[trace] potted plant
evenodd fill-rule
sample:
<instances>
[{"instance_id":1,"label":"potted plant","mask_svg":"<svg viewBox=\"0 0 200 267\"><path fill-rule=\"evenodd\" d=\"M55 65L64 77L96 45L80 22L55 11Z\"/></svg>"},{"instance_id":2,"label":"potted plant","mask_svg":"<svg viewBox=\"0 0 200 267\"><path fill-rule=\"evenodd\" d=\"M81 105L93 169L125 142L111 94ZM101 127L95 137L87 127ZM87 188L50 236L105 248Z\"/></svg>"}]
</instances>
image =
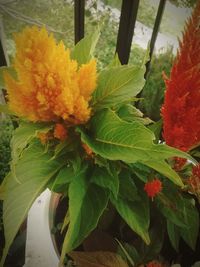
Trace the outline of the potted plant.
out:
<instances>
[{"instance_id":1,"label":"potted plant","mask_svg":"<svg viewBox=\"0 0 200 267\"><path fill-rule=\"evenodd\" d=\"M195 249L199 228L199 214L198 205L200 168L195 158L199 157L198 147L200 139L199 114L199 40L195 37L198 32L199 4L197 4L183 37L183 41L171 72L170 80L165 79L167 88L162 113L164 124L163 129L161 122L154 122L144 116L134 105L138 100L136 96L142 89L145 83L144 76L148 52L140 66L121 65L117 57L104 69L98 69L98 59L93 58L94 47L99 37L99 31L87 36L78 43L71 52L62 42L57 44L52 34L49 35L45 28L27 27L22 32L15 35L16 53L12 67L2 69L5 87L8 95L8 105L2 109L8 111L18 123L11 141L12 157L10 173L6 176L1 186L2 197L4 200L3 215L6 243L0 265L3 266L8 251L20 226L37 196L47 188L64 196L65 212L62 216L62 248L59 265L62 266L67 253L79 266L117 266L136 266L147 264L147 266L165 266L166 262L151 261L163 250L163 255L166 255L164 248L166 233L173 247L178 250L180 237L192 248ZM85 252L97 237L101 239L104 235L114 240L113 251ZM83 251L77 252L77 247ZM164 134L162 139L162 129Z\"/></svg>"}]
</instances>

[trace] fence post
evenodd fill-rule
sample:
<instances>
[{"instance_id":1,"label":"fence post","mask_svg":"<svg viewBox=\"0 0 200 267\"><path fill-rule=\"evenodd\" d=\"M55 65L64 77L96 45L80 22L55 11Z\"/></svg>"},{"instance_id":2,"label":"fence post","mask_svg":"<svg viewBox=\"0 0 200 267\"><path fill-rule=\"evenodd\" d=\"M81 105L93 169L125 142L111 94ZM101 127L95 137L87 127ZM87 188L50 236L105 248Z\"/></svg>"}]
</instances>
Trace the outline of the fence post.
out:
<instances>
[{"instance_id":1,"label":"fence post","mask_svg":"<svg viewBox=\"0 0 200 267\"><path fill-rule=\"evenodd\" d=\"M85 0L75 0L74 3L74 21L75 39L75 44L81 40L84 36L84 20L85 16L84 12L85 6Z\"/></svg>"},{"instance_id":2,"label":"fence post","mask_svg":"<svg viewBox=\"0 0 200 267\"><path fill-rule=\"evenodd\" d=\"M116 53L117 51L120 60L122 64L127 64L129 59L130 52L135 25L138 10L139 4L139 0L123 0L122 3L120 21L118 33L117 42Z\"/></svg>"},{"instance_id":3,"label":"fence post","mask_svg":"<svg viewBox=\"0 0 200 267\"><path fill-rule=\"evenodd\" d=\"M9 65L9 60L6 54L5 43L5 39L3 25L2 21L0 19L0 67ZM5 88L0 88L0 102L1 104L5 104L5 100L6 92L4 89ZM0 116L0 118L5 119L6 117L7 116L3 113L1 113Z\"/></svg>"},{"instance_id":4,"label":"fence post","mask_svg":"<svg viewBox=\"0 0 200 267\"><path fill-rule=\"evenodd\" d=\"M151 38L150 43L149 60L146 64L146 69L145 78L146 78L149 72L150 68L151 61L155 45L155 44L159 30L159 29L161 22L163 14L165 8L166 0L160 0L160 1L156 17L155 21Z\"/></svg>"}]
</instances>

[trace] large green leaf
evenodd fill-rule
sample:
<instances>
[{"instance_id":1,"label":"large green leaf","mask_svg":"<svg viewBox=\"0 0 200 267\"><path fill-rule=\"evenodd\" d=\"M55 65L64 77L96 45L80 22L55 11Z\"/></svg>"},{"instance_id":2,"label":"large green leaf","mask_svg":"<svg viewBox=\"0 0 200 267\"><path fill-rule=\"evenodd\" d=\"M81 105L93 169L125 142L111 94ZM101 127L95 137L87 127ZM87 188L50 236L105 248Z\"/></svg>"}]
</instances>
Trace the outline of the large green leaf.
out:
<instances>
[{"instance_id":1,"label":"large green leaf","mask_svg":"<svg viewBox=\"0 0 200 267\"><path fill-rule=\"evenodd\" d=\"M106 207L108 202L109 197L109 193L104 189L89 181L90 179L88 176L87 170L84 170L72 181L69 187L69 210L70 222L68 230L64 240L62 252L61 257L60 264L62 264L66 253L70 252L80 244L97 225L99 219Z\"/></svg>"},{"instance_id":2,"label":"large green leaf","mask_svg":"<svg viewBox=\"0 0 200 267\"><path fill-rule=\"evenodd\" d=\"M78 61L79 65L87 63L93 56L94 50L96 45L99 38L100 33L99 29L93 33L87 36L78 42L72 52L72 58Z\"/></svg>"},{"instance_id":3,"label":"large green leaf","mask_svg":"<svg viewBox=\"0 0 200 267\"><path fill-rule=\"evenodd\" d=\"M188 245L195 251L195 248L198 235L199 231L199 213L195 206L191 201L191 199L183 199L183 210L185 217L185 221L188 227L186 229L184 228L180 228L180 234L181 236Z\"/></svg>"},{"instance_id":4,"label":"large green leaf","mask_svg":"<svg viewBox=\"0 0 200 267\"><path fill-rule=\"evenodd\" d=\"M159 223L154 224L149 231L150 239L150 245L146 245L144 242L140 242L140 244L136 245L138 253L139 253L140 257L140 263L143 262L147 262L158 256L161 250L163 245L164 237L165 230L164 225L161 218L157 219L158 220L160 219Z\"/></svg>"},{"instance_id":5,"label":"large green leaf","mask_svg":"<svg viewBox=\"0 0 200 267\"><path fill-rule=\"evenodd\" d=\"M174 249L178 252L179 248L180 235L178 227L170 221L168 219L167 221L167 230L170 241ZM184 229L185 231L185 228Z\"/></svg>"},{"instance_id":6,"label":"large green leaf","mask_svg":"<svg viewBox=\"0 0 200 267\"><path fill-rule=\"evenodd\" d=\"M3 73L4 75L4 72L8 72L12 77L13 75L13 78L17 78L17 74L14 68L12 67L2 66L4 67L0 67L0 89L6 89L5 86L6 88L5 84L4 77Z\"/></svg>"},{"instance_id":7,"label":"large green leaf","mask_svg":"<svg viewBox=\"0 0 200 267\"><path fill-rule=\"evenodd\" d=\"M131 123L121 120L112 110L106 109L97 114L94 118L91 123L91 133L90 137L83 132L80 128L78 130L81 134L82 141L88 145L95 153L101 156L110 160L121 160L127 163L133 163L139 161L143 163L151 161L160 161L172 157L176 156L186 158L191 158L188 154L163 144L153 144L154 134L142 124L136 121Z\"/></svg>"},{"instance_id":8,"label":"large green leaf","mask_svg":"<svg viewBox=\"0 0 200 267\"><path fill-rule=\"evenodd\" d=\"M109 189L111 193L112 192L115 197L116 199L118 194L119 188L119 179L117 174L114 170L113 172L109 171L105 168L96 167L92 176L91 181L92 182L98 185L103 188Z\"/></svg>"},{"instance_id":9,"label":"large green leaf","mask_svg":"<svg viewBox=\"0 0 200 267\"><path fill-rule=\"evenodd\" d=\"M51 191L58 192L62 192L63 194L63 189L66 188L67 188L68 184L71 182L74 177L74 171L72 166L68 166L66 165L61 169L56 177L52 183L50 187Z\"/></svg>"},{"instance_id":10,"label":"large green leaf","mask_svg":"<svg viewBox=\"0 0 200 267\"><path fill-rule=\"evenodd\" d=\"M138 196L138 191L136 186L131 176L131 174L129 170L125 169L123 169L120 174L119 177L120 186L119 195L120 198L131 201L141 201L141 199L139 195Z\"/></svg>"},{"instance_id":11,"label":"large green leaf","mask_svg":"<svg viewBox=\"0 0 200 267\"><path fill-rule=\"evenodd\" d=\"M131 229L137 233L144 241L147 244L151 243L150 242L148 231L150 219L149 218L149 203L147 197L143 195L142 197L143 201L132 201L119 197L116 201L113 197L111 200L118 212L124 220L129 225Z\"/></svg>"},{"instance_id":12,"label":"large green leaf","mask_svg":"<svg viewBox=\"0 0 200 267\"><path fill-rule=\"evenodd\" d=\"M11 156L12 154L11 170L12 176L17 180L16 172L15 168L18 161L24 151L28 148L28 144L36 137L39 132L47 132L53 127L47 124L37 123L33 123L22 121L19 125L19 127L15 129L14 133L13 131L13 136L11 140Z\"/></svg>"},{"instance_id":13,"label":"large green leaf","mask_svg":"<svg viewBox=\"0 0 200 267\"><path fill-rule=\"evenodd\" d=\"M3 211L3 217L5 234L6 244L4 249L3 256L1 262L2 267L8 252L9 248L13 241L30 208L34 201L40 194L44 190L47 183L59 170L63 163L59 160L51 160L52 155L44 152L44 148L38 141L31 144L23 154L16 165L15 172L17 180L10 174L6 182L6 191L4 196Z\"/></svg>"},{"instance_id":14,"label":"large green leaf","mask_svg":"<svg viewBox=\"0 0 200 267\"><path fill-rule=\"evenodd\" d=\"M129 122L138 121L145 125L147 125L153 122L152 120L147 117L145 118L143 117L144 115L141 111L134 106L130 104L126 104L119 108L118 112L117 112L120 118L124 120Z\"/></svg>"},{"instance_id":15,"label":"large green leaf","mask_svg":"<svg viewBox=\"0 0 200 267\"><path fill-rule=\"evenodd\" d=\"M145 83L144 76L145 69L142 67L140 68L136 67L132 67L125 65L121 66L115 67L103 70L100 74L98 78L98 84L96 89L93 94L92 103L95 110L100 109L107 107L112 107L127 101L129 101L139 93L142 89Z\"/></svg>"},{"instance_id":16,"label":"large green leaf","mask_svg":"<svg viewBox=\"0 0 200 267\"><path fill-rule=\"evenodd\" d=\"M159 161L160 160L156 161L147 161L143 163L148 166L154 169L162 174L168 178L174 183L180 186L184 186L184 185L179 175L163 160L164 161Z\"/></svg>"},{"instance_id":17,"label":"large green leaf","mask_svg":"<svg viewBox=\"0 0 200 267\"><path fill-rule=\"evenodd\" d=\"M48 124L42 123L33 123L22 121L19 125L19 127L14 131L13 136L11 141L12 155L12 159L15 161L17 161L20 156L22 152L27 146L30 141L37 136L38 133L44 132L44 133L49 131L52 127L53 126Z\"/></svg>"},{"instance_id":18,"label":"large green leaf","mask_svg":"<svg viewBox=\"0 0 200 267\"><path fill-rule=\"evenodd\" d=\"M182 230L185 231L190 228L189 218L190 214L190 208L192 213L194 208L191 204L189 205L180 193L178 187L176 187L171 183L168 182L170 181L163 181L163 187L162 191L155 199L157 206L160 211L169 221L173 223L177 226L184 229Z\"/></svg>"}]
</instances>

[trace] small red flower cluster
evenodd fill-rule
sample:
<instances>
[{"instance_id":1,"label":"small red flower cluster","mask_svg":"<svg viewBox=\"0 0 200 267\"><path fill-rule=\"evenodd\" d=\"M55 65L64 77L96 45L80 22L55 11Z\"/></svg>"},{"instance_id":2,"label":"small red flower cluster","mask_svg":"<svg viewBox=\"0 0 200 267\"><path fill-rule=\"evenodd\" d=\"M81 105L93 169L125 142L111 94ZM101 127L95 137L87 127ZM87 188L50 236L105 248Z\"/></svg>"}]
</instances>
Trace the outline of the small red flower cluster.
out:
<instances>
[{"instance_id":1,"label":"small red flower cluster","mask_svg":"<svg viewBox=\"0 0 200 267\"><path fill-rule=\"evenodd\" d=\"M200 144L200 101L200 26L200 1L198 1L191 18L188 20L182 40L180 43L179 51L171 71L169 80L165 77L166 88L164 105L161 110L163 121L163 130L164 128L163 136L167 144L182 150L187 151Z\"/></svg>"},{"instance_id":2,"label":"small red flower cluster","mask_svg":"<svg viewBox=\"0 0 200 267\"><path fill-rule=\"evenodd\" d=\"M161 192L162 188L162 182L158 179L157 178L153 180L146 183L144 187L144 189L146 192L148 196L149 197L153 198L154 197L160 192Z\"/></svg>"}]
</instances>

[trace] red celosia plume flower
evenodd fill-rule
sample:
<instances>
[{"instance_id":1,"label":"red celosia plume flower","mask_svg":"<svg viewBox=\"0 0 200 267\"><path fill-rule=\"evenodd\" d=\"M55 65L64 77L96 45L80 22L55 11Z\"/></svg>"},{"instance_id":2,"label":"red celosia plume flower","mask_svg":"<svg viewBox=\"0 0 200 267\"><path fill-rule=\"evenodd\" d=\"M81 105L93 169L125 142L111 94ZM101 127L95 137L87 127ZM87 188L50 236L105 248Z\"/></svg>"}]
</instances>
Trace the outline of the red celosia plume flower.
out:
<instances>
[{"instance_id":1,"label":"red celosia plume flower","mask_svg":"<svg viewBox=\"0 0 200 267\"><path fill-rule=\"evenodd\" d=\"M170 79L165 78L166 88L164 104L161 111L164 124L163 128L164 130L163 135L165 140L168 145L175 147L184 151L188 151L194 147L198 146L200 142L200 72L200 2L199 0L190 19L187 21L183 36L179 46L179 50L173 66L171 70Z\"/></svg>"},{"instance_id":2,"label":"red celosia plume flower","mask_svg":"<svg viewBox=\"0 0 200 267\"><path fill-rule=\"evenodd\" d=\"M149 197L153 198L154 197L160 192L161 192L162 188L162 183L159 179L155 179L151 181L150 181L145 184L144 189Z\"/></svg>"},{"instance_id":3,"label":"red celosia plume flower","mask_svg":"<svg viewBox=\"0 0 200 267\"><path fill-rule=\"evenodd\" d=\"M193 167L192 171L192 175L191 176L188 180L189 190L190 191L196 195L199 200L200 198L200 164L197 164L199 165Z\"/></svg>"}]
</instances>

